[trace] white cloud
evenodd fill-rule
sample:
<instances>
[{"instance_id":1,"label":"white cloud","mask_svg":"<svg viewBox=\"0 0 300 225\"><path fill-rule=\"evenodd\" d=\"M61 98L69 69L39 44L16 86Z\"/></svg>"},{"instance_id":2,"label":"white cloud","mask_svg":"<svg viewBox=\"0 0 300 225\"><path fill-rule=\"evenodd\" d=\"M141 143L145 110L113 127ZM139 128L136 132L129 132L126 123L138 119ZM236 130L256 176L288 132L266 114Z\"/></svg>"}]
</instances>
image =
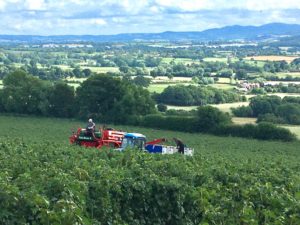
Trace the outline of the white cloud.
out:
<instances>
[{"instance_id":1,"label":"white cloud","mask_svg":"<svg viewBox=\"0 0 300 225\"><path fill-rule=\"evenodd\" d=\"M264 23L273 22L300 23L300 0L100 0L0 0L0 4L1 20L0 21L1 33L36 34L62 34L67 33L72 34L105 34L131 32L157 32L169 30L185 31L190 30L201 30L209 28L235 24L248 25L259 25Z\"/></svg>"},{"instance_id":2,"label":"white cloud","mask_svg":"<svg viewBox=\"0 0 300 225\"><path fill-rule=\"evenodd\" d=\"M47 8L45 8L45 4L44 0L26 0L25 3L25 7L29 10L43 10Z\"/></svg>"},{"instance_id":3,"label":"white cloud","mask_svg":"<svg viewBox=\"0 0 300 225\"><path fill-rule=\"evenodd\" d=\"M91 24L98 25L102 26L107 24L107 22L103 19L91 19L90 22Z\"/></svg>"}]
</instances>

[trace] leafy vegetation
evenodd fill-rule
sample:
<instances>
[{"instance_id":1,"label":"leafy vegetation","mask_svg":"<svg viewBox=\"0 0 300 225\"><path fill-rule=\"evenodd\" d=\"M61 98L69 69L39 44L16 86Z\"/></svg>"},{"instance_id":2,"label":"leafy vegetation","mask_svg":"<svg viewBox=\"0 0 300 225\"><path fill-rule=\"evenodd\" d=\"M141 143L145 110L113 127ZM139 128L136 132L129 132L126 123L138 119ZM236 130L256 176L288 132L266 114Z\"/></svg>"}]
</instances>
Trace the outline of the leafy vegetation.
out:
<instances>
[{"instance_id":1,"label":"leafy vegetation","mask_svg":"<svg viewBox=\"0 0 300 225\"><path fill-rule=\"evenodd\" d=\"M235 138L225 138L194 134L129 127L119 127L125 130L144 133L149 138L165 137L170 139L175 136L179 137L189 146L195 148L195 157L184 157L180 155L159 155L142 153L135 150L123 152L118 152L107 149L102 150L82 148L68 145L69 129L79 124L78 122L58 119L43 119L0 116L1 129L0 134L0 191L1 205L0 222L4 224L143 224L285 224L296 225L300 223L299 210L299 183L300 179L299 168L300 155L298 142L293 143L265 142ZM11 125L18 122L18 129Z\"/></svg>"},{"instance_id":2,"label":"leafy vegetation","mask_svg":"<svg viewBox=\"0 0 300 225\"><path fill-rule=\"evenodd\" d=\"M285 97L282 99L277 96L259 96L257 97L251 98L249 106L244 106L233 109L232 111L235 116L246 117L252 117L250 116L258 117L258 122L265 121L275 123L298 124L300 124L300 97Z\"/></svg>"},{"instance_id":3,"label":"leafy vegetation","mask_svg":"<svg viewBox=\"0 0 300 225\"><path fill-rule=\"evenodd\" d=\"M245 100L245 98L233 92L224 90L220 90L212 87L200 86L201 87L191 85L187 86L183 85L178 85L174 86L170 86L166 88L163 92L156 97L157 102L167 104L181 106L201 105L212 104L226 103L233 102L239 102Z\"/></svg>"}]
</instances>

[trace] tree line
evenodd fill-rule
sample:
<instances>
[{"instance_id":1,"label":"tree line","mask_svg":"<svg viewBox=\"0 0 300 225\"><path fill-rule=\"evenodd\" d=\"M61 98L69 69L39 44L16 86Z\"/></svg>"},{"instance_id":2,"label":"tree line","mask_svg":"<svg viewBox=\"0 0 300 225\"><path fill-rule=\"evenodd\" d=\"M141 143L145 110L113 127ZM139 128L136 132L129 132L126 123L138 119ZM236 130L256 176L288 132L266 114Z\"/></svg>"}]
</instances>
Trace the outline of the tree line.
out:
<instances>
[{"instance_id":1,"label":"tree line","mask_svg":"<svg viewBox=\"0 0 300 225\"><path fill-rule=\"evenodd\" d=\"M265 121L273 123L291 124L300 125L300 97L285 97L282 99L277 96L259 96L257 97L251 98L249 106L244 106L233 109L232 111L235 116L244 117L258 117L258 122Z\"/></svg>"},{"instance_id":2,"label":"tree line","mask_svg":"<svg viewBox=\"0 0 300 225\"><path fill-rule=\"evenodd\" d=\"M229 103L233 102L246 101L245 95L244 97L234 92L214 88L209 86L181 85L177 85L175 86L170 86L165 89L161 94L157 94L155 98L158 103L180 106L187 106L212 104Z\"/></svg>"},{"instance_id":3,"label":"tree line","mask_svg":"<svg viewBox=\"0 0 300 225\"><path fill-rule=\"evenodd\" d=\"M12 73L4 78L3 83L3 88L0 92L0 108L1 112L28 114L45 116L66 117L74 117L85 118L92 117L103 121L118 122L129 120L130 116L143 115L153 113L155 109L155 105L148 91L142 88L125 81L105 75L95 75L86 80L75 92L74 88L62 82L53 82L45 81L28 74L24 71L19 70Z\"/></svg>"}]
</instances>

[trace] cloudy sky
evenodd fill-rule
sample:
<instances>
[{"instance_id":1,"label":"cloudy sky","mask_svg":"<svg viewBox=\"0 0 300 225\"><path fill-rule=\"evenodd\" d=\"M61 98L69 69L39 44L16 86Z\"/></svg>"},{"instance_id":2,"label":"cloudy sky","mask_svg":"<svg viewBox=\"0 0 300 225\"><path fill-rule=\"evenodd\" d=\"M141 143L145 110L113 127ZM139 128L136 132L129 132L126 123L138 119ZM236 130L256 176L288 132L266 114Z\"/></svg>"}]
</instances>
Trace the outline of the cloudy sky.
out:
<instances>
[{"instance_id":1,"label":"cloudy sky","mask_svg":"<svg viewBox=\"0 0 300 225\"><path fill-rule=\"evenodd\" d=\"M272 22L300 23L300 0L0 0L0 34L24 34L47 35L78 34L112 34L123 33L176 31L199 31L210 28L220 27L228 25L259 25Z\"/></svg>"}]
</instances>

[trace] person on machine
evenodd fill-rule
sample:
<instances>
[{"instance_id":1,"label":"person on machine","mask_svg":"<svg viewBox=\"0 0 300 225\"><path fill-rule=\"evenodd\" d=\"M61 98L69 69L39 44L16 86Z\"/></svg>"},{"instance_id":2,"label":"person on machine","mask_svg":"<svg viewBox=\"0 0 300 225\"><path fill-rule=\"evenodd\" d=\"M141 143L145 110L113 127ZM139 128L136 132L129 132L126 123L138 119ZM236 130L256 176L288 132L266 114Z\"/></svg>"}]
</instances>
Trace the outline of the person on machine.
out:
<instances>
[{"instance_id":1,"label":"person on machine","mask_svg":"<svg viewBox=\"0 0 300 225\"><path fill-rule=\"evenodd\" d=\"M88 123L86 127L86 130L87 134L91 136L95 139L96 139L94 134L95 128L95 124L91 118L90 120L89 118Z\"/></svg>"},{"instance_id":2,"label":"person on machine","mask_svg":"<svg viewBox=\"0 0 300 225\"><path fill-rule=\"evenodd\" d=\"M178 153L183 154L184 154L184 143L180 140L176 138L173 138L173 139L175 142L177 146L178 152Z\"/></svg>"}]
</instances>

